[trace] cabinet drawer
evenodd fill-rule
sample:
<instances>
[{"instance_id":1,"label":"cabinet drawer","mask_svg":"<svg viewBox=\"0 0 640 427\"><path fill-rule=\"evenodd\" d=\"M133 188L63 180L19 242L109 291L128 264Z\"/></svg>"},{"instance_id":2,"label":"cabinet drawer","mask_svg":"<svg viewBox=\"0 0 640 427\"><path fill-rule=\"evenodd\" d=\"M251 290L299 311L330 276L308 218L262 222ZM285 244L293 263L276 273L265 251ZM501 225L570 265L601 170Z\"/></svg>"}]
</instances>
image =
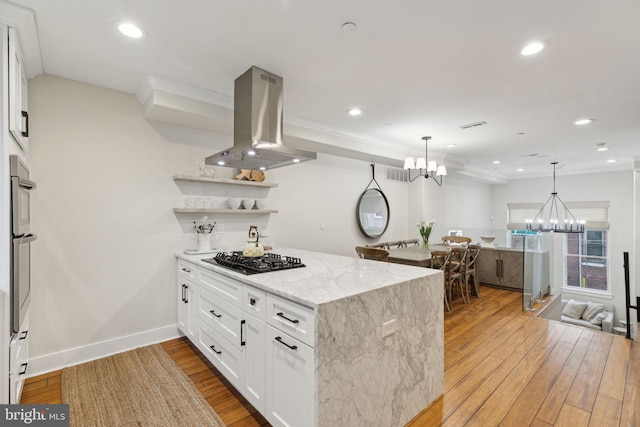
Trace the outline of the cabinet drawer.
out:
<instances>
[{"instance_id":1,"label":"cabinet drawer","mask_svg":"<svg viewBox=\"0 0 640 427\"><path fill-rule=\"evenodd\" d=\"M243 352L232 345L218 333L205 324L203 320L199 319L198 324L198 347L214 365L238 390L242 389L242 378L241 373L243 361Z\"/></svg>"},{"instance_id":2,"label":"cabinet drawer","mask_svg":"<svg viewBox=\"0 0 640 427\"><path fill-rule=\"evenodd\" d=\"M314 347L315 316L313 310L292 301L284 299L274 295L268 294L266 299L267 307L267 323L276 328L298 339L309 346Z\"/></svg>"},{"instance_id":3,"label":"cabinet drawer","mask_svg":"<svg viewBox=\"0 0 640 427\"><path fill-rule=\"evenodd\" d=\"M210 291L236 306L241 307L243 285L238 281L226 277L206 269L202 269L200 272L200 283L202 287Z\"/></svg>"},{"instance_id":4,"label":"cabinet drawer","mask_svg":"<svg viewBox=\"0 0 640 427\"><path fill-rule=\"evenodd\" d=\"M201 288L197 296L198 302L198 316L205 324L213 329L229 341L234 345L239 348L241 344L241 330L242 310L210 292Z\"/></svg>"},{"instance_id":5,"label":"cabinet drawer","mask_svg":"<svg viewBox=\"0 0 640 427\"><path fill-rule=\"evenodd\" d=\"M243 311L251 314L257 318L264 321L266 317L266 293L250 286L244 286L242 294L242 305Z\"/></svg>"},{"instance_id":6,"label":"cabinet drawer","mask_svg":"<svg viewBox=\"0 0 640 427\"><path fill-rule=\"evenodd\" d=\"M28 358L28 350L27 337L28 331L25 330L20 333L16 334L16 338L11 342L10 347L10 361L9 372L11 373L18 372L20 365L25 362Z\"/></svg>"},{"instance_id":7,"label":"cabinet drawer","mask_svg":"<svg viewBox=\"0 0 640 427\"><path fill-rule=\"evenodd\" d=\"M29 313L27 313L18 333L14 335L10 342L10 348L9 371L11 373L16 373L22 370L21 365L28 361L29 323Z\"/></svg>"},{"instance_id":8,"label":"cabinet drawer","mask_svg":"<svg viewBox=\"0 0 640 427\"><path fill-rule=\"evenodd\" d=\"M178 276L193 281L198 282L198 269L196 265L192 263L185 261L181 259L178 259Z\"/></svg>"}]
</instances>

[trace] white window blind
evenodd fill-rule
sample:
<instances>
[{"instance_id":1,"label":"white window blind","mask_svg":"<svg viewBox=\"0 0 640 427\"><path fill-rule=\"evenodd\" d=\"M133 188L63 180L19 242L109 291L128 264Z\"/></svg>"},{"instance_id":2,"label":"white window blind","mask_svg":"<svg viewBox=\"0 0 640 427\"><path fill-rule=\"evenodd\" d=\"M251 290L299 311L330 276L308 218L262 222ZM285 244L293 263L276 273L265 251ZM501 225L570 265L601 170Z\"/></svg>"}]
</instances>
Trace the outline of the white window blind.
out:
<instances>
[{"instance_id":1,"label":"white window blind","mask_svg":"<svg viewBox=\"0 0 640 427\"><path fill-rule=\"evenodd\" d=\"M507 229L514 230L524 230L526 226L525 220L534 218L543 206L543 202L534 202L530 203L507 203Z\"/></svg>"},{"instance_id":2,"label":"white window blind","mask_svg":"<svg viewBox=\"0 0 640 427\"><path fill-rule=\"evenodd\" d=\"M598 230L609 230L609 201L591 201L589 202L565 202L566 206L577 219L586 221L585 229ZM564 214L566 218L568 215Z\"/></svg>"},{"instance_id":3,"label":"white window blind","mask_svg":"<svg viewBox=\"0 0 640 427\"><path fill-rule=\"evenodd\" d=\"M586 202L565 202L565 205L577 220L585 220L586 224L585 228L595 230L609 230L609 201L588 201ZM526 229L526 220L534 218L543 206L542 202L534 202L530 203L507 203L507 229L514 230L521 230ZM563 211L564 218L571 219L571 216L565 211ZM544 212L545 216L544 220L547 220L549 205ZM562 210L562 205L558 207Z\"/></svg>"}]
</instances>

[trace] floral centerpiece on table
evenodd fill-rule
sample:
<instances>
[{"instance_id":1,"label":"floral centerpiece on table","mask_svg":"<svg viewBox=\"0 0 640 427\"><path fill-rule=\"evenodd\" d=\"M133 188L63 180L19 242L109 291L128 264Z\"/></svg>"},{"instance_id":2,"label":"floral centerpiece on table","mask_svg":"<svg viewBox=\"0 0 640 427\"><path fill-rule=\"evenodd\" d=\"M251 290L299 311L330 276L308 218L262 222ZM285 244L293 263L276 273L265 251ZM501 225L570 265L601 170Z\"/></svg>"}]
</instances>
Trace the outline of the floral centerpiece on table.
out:
<instances>
[{"instance_id":1,"label":"floral centerpiece on table","mask_svg":"<svg viewBox=\"0 0 640 427\"><path fill-rule=\"evenodd\" d=\"M434 226L437 220L433 220L427 221L423 220L415 225L419 228L419 230L422 240L422 245L425 250L429 250L429 237Z\"/></svg>"}]
</instances>

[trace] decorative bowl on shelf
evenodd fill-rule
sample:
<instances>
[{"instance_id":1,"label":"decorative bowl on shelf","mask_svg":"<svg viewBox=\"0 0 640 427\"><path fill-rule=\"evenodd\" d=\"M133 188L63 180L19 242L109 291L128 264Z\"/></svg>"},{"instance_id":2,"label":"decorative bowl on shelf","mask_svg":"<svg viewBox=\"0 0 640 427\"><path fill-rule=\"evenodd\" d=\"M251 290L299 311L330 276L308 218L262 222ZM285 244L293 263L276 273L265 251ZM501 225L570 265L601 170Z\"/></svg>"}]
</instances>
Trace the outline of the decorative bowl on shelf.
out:
<instances>
[{"instance_id":1,"label":"decorative bowl on shelf","mask_svg":"<svg viewBox=\"0 0 640 427\"><path fill-rule=\"evenodd\" d=\"M237 209L240 207L241 201L240 199L236 198L228 198L227 201L229 208L233 209Z\"/></svg>"},{"instance_id":2,"label":"decorative bowl on shelf","mask_svg":"<svg viewBox=\"0 0 640 427\"><path fill-rule=\"evenodd\" d=\"M255 207L260 210L265 208L265 200L261 199L256 199L255 202Z\"/></svg>"},{"instance_id":3,"label":"decorative bowl on shelf","mask_svg":"<svg viewBox=\"0 0 640 427\"><path fill-rule=\"evenodd\" d=\"M252 209L254 205L254 199L243 199L242 202L242 207L245 209Z\"/></svg>"},{"instance_id":4,"label":"decorative bowl on shelf","mask_svg":"<svg viewBox=\"0 0 640 427\"><path fill-rule=\"evenodd\" d=\"M492 247L494 246L492 242L494 241L496 237L494 236L481 236L482 241L485 242L481 245L487 247Z\"/></svg>"}]
</instances>

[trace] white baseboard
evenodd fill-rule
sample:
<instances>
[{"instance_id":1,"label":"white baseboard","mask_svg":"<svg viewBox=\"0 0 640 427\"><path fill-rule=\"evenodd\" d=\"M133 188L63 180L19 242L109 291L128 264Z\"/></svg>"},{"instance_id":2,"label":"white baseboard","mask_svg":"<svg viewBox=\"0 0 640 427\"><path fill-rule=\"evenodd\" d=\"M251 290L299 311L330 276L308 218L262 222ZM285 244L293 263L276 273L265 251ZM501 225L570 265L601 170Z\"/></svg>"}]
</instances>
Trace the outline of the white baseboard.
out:
<instances>
[{"instance_id":1,"label":"white baseboard","mask_svg":"<svg viewBox=\"0 0 640 427\"><path fill-rule=\"evenodd\" d=\"M104 357L137 348L173 339L181 336L176 324L167 326L130 335L58 352L32 358L30 358L28 367L27 378L35 376Z\"/></svg>"}]
</instances>

